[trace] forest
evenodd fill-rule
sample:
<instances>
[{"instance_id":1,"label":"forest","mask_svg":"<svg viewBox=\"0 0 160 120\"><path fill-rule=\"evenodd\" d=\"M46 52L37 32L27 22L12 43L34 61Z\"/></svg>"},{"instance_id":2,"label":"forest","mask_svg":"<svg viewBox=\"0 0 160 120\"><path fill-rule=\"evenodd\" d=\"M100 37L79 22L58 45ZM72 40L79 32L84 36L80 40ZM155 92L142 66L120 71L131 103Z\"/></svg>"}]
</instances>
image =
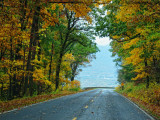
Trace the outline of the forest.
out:
<instances>
[{"instance_id":1,"label":"forest","mask_svg":"<svg viewBox=\"0 0 160 120\"><path fill-rule=\"evenodd\" d=\"M160 0L112 0L112 2L104 6L102 9L98 10L99 14L97 14L96 21L96 30L98 35L102 37L109 36L112 41L110 44L112 48L109 50L112 52L112 56L116 59L114 61L119 68L118 71L118 80L120 84L116 89L116 91L130 98L141 106L142 105L146 107L146 108L160 116L160 57ZM108 13L104 13L105 10Z\"/></svg>"},{"instance_id":2,"label":"forest","mask_svg":"<svg viewBox=\"0 0 160 120\"><path fill-rule=\"evenodd\" d=\"M91 27L92 18L91 14L92 10L98 3L91 1L83 0L72 1L50 0L2 0L0 3L0 59L0 99L5 100L9 100L20 97L27 96L39 95L45 93L49 93L53 91L73 88L80 87L80 81L75 80L75 76L81 71L80 66L86 66L91 60L95 58L95 53L99 51L97 46L93 41L95 38L93 33L94 31L92 25Z\"/></svg>"},{"instance_id":3,"label":"forest","mask_svg":"<svg viewBox=\"0 0 160 120\"><path fill-rule=\"evenodd\" d=\"M108 37L112 40L110 44L112 48L110 51L115 59L114 61L119 68L118 71L118 79L119 83L124 83L124 92L130 93L132 85L136 90L129 94L129 96L138 98L147 103L152 103L158 106L160 105L160 25L160 0L78 0L1 0L0 3L0 81L0 100L10 100L21 97L27 96L40 95L46 93L50 93L57 90L71 89L80 87L80 82L74 79L81 70L80 67L88 65L95 58L95 54L99 51L94 41L95 36ZM144 95L140 94L145 91ZM142 86L137 88L137 86Z\"/></svg>"}]
</instances>

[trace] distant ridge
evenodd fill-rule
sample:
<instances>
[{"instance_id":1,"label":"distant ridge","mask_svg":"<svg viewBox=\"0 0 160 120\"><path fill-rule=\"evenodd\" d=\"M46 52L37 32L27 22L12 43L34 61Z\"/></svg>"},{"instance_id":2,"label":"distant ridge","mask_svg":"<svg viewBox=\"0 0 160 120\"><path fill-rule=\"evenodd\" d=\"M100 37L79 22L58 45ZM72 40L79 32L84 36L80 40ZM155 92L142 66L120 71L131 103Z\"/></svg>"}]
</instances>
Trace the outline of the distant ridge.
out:
<instances>
[{"instance_id":1,"label":"distant ridge","mask_svg":"<svg viewBox=\"0 0 160 120\"><path fill-rule=\"evenodd\" d=\"M100 88L107 89L115 89L115 87L86 87L82 88L85 90L90 89L96 89Z\"/></svg>"}]
</instances>

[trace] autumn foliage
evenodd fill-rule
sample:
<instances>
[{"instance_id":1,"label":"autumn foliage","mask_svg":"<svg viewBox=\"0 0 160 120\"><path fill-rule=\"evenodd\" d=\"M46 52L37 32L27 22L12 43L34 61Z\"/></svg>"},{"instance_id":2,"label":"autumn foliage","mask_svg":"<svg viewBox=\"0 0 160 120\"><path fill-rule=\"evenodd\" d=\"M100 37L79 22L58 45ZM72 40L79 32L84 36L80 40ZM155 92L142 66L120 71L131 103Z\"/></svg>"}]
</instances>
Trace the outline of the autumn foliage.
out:
<instances>
[{"instance_id":1,"label":"autumn foliage","mask_svg":"<svg viewBox=\"0 0 160 120\"><path fill-rule=\"evenodd\" d=\"M152 83L150 86L150 88L146 88L144 83L139 84L138 86L133 83L126 83L124 86L125 89L123 91L119 85L116 89L116 91L124 95L135 102L139 105L145 107L145 111L146 110L159 119L160 117L160 93L159 95L160 91L160 85L156 83Z\"/></svg>"},{"instance_id":2,"label":"autumn foliage","mask_svg":"<svg viewBox=\"0 0 160 120\"><path fill-rule=\"evenodd\" d=\"M88 56L98 51L96 46L93 42L91 38L87 33L84 33L82 28L80 28L80 23L84 23L88 25L92 22L92 18L89 14L92 10L92 8L99 4L99 0L95 1L89 0L78 0L74 1L70 0L62 0L58 1L48 0L2 0L0 3L0 70L0 99L12 99L18 97L27 96L31 96L35 94L39 94L53 91L57 89L62 89L59 87L66 86L70 84L70 79L75 80L73 78L77 75L78 67L82 65L88 58ZM73 54L72 51L76 48L75 46L83 47L88 49L87 54L80 53L78 54ZM81 56L82 60L77 62L76 56ZM73 86L80 86L78 82L72 82ZM71 66L75 62L77 67L73 70ZM90 47L93 51L88 51Z\"/></svg>"},{"instance_id":3,"label":"autumn foliage","mask_svg":"<svg viewBox=\"0 0 160 120\"><path fill-rule=\"evenodd\" d=\"M160 48L159 44L160 40L160 33L159 35L160 27L160 20L159 22L160 17L159 12L160 14L160 5L158 0L131 0L133 1L127 0L111 0L113 1L103 8L101 14L107 10L106 16L97 17L97 32L102 36L109 36L113 40L111 43L112 48L111 51L116 58L115 60L116 64L120 66L119 73L119 79L118 77L119 82L134 81L137 83L141 83L145 82L148 89L151 82L155 82L160 83L160 78L159 74L160 68Z\"/></svg>"},{"instance_id":4,"label":"autumn foliage","mask_svg":"<svg viewBox=\"0 0 160 120\"><path fill-rule=\"evenodd\" d=\"M150 106L148 108L159 116L160 110L159 106L160 96L160 48L160 4L159 0L111 0L113 1L98 10L100 15L97 15L96 18L97 21L96 26L97 34L103 37L109 36L112 41L110 44L112 48L110 51L112 52L112 56L116 58L114 61L118 67L118 80L120 84L124 82L124 86L119 86L117 89L118 92L122 93L130 98L135 101L146 106Z\"/></svg>"}]
</instances>

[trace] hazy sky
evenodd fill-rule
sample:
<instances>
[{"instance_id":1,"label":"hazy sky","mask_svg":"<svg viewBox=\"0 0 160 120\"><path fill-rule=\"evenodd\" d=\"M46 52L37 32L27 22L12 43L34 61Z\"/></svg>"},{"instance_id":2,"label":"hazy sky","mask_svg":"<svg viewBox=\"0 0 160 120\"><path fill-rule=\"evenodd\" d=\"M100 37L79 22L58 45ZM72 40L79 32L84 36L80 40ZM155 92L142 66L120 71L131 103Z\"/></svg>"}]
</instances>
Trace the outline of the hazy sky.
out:
<instances>
[{"instance_id":1,"label":"hazy sky","mask_svg":"<svg viewBox=\"0 0 160 120\"><path fill-rule=\"evenodd\" d=\"M109 38L99 38L97 37L95 42L97 43L100 50L101 51L96 54L96 59L94 59L91 63L90 62L91 66L84 68L82 68L82 72L78 75L76 79L79 80L80 80L82 89L84 87L101 87L110 86L114 86L114 87L118 85L117 78L117 67L116 67L114 62L113 61L114 58L111 57L112 52L109 52L110 47L109 44L110 43Z\"/></svg>"}]
</instances>

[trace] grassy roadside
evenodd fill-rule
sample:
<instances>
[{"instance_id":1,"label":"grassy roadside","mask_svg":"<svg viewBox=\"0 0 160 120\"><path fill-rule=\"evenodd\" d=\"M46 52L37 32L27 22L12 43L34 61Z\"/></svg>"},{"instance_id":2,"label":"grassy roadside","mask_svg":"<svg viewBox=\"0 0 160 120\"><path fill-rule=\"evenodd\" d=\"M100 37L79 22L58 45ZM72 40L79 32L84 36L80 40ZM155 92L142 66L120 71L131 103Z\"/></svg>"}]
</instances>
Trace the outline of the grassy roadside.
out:
<instances>
[{"instance_id":1,"label":"grassy roadside","mask_svg":"<svg viewBox=\"0 0 160 120\"><path fill-rule=\"evenodd\" d=\"M54 92L50 94L39 95L31 97L27 97L16 99L9 101L0 101L0 113L4 113L3 112L15 109L18 109L19 110L24 107L30 105L41 102L46 101L48 100L57 98L63 96L74 94L81 92L83 92L87 90L82 90L72 89L70 90L66 90L62 91Z\"/></svg>"},{"instance_id":2,"label":"grassy roadside","mask_svg":"<svg viewBox=\"0 0 160 120\"><path fill-rule=\"evenodd\" d=\"M115 91L121 94L129 99L135 103L141 108L155 118L155 119L160 120L160 85L154 84L151 85L150 88L146 89L145 84L134 85L134 83L126 83L124 87L124 91L120 86L117 87Z\"/></svg>"}]
</instances>

